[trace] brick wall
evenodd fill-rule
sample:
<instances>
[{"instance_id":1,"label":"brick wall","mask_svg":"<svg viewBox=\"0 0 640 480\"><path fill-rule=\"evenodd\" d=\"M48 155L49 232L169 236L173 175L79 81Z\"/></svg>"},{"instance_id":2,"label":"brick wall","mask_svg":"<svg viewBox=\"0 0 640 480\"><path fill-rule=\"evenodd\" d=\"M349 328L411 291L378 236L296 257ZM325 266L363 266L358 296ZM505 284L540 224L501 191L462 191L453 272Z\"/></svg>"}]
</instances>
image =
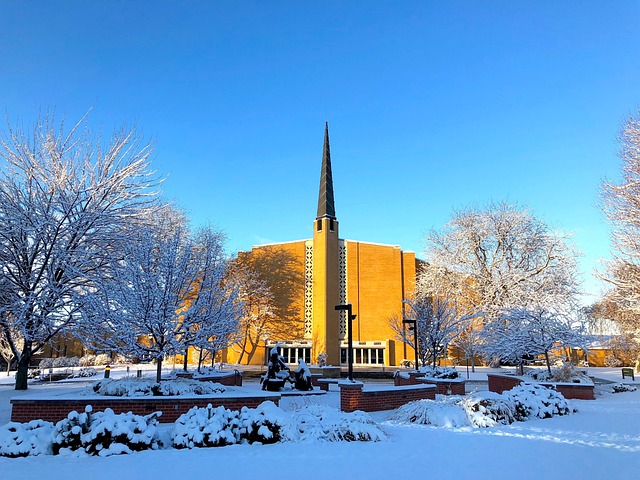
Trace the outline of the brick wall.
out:
<instances>
[{"instance_id":1,"label":"brick wall","mask_svg":"<svg viewBox=\"0 0 640 480\"><path fill-rule=\"evenodd\" d=\"M594 385L559 383L539 383L548 388L553 388L559 392L567 399L595 400L594 389ZM517 377L505 375L488 374L489 391L497 393L502 393L507 390L509 390L522 383L521 379Z\"/></svg>"},{"instance_id":2,"label":"brick wall","mask_svg":"<svg viewBox=\"0 0 640 480\"><path fill-rule=\"evenodd\" d=\"M94 398L82 399L29 400L25 399L12 399L11 421L20 422L26 422L37 419L55 422L64 418L73 410L83 412L87 405L91 405L94 412L111 408L116 414L130 412L140 415L146 415L156 411L163 411L159 421L165 423L175 422L177 418L194 406L205 407L210 403L213 407L222 406L232 410L239 410L244 406L254 408L264 401L269 400L279 405L280 395L263 395L265 396L242 397L230 398L205 396L198 398L162 397L128 398L98 399Z\"/></svg>"},{"instance_id":3,"label":"brick wall","mask_svg":"<svg viewBox=\"0 0 640 480\"><path fill-rule=\"evenodd\" d=\"M519 385L523 382L518 378L513 376L494 374L488 374L488 383L489 391L501 394L505 391L510 390L515 387Z\"/></svg>"},{"instance_id":4,"label":"brick wall","mask_svg":"<svg viewBox=\"0 0 640 480\"><path fill-rule=\"evenodd\" d=\"M435 379L422 376L423 374L416 372L407 372L404 374L396 374L394 377L394 386L400 386L413 385L428 384L436 386L436 394L445 395L463 395L466 393L465 388L465 381L461 379L457 379L453 380L449 379Z\"/></svg>"},{"instance_id":5,"label":"brick wall","mask_svg":"<svg viewBox=\"0 0 640 480\"><path fill-rule=\"evenodd\" d=\"M364 391L362 383L357 382L353 384L339 383L340 393L341 410L345 412L352 412L356 410L361 410L367 412L386 410L392 410L412 401L424 399L435 399L436 387L432 385L418 385L398 387L393 389L387 388L379 390L374 390Z\"/></svg>"}]
</instances>

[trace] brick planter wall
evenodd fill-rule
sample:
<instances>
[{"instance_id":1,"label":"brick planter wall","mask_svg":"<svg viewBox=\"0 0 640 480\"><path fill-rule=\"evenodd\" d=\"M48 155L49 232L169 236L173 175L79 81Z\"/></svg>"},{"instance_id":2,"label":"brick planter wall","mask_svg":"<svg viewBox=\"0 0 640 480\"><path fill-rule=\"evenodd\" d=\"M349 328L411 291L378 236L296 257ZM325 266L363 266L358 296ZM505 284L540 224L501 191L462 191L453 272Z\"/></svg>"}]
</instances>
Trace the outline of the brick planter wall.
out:
<instances>
[{"instance_id":1,"label":"brick planter wall","mask_svg":"<svg viewBox=\"0 0 640 480\"><path fill-rule=\"evenodd\" d=\"M567 399L595 400L594 385L567 383L539 383L548 388L553 388L559 392ZM507 375L493 374L488 374L489 391L497 393L502 393L515 387L524 381L517 377Z\"/></svg>"},{"instance_id":2,"label":"brick planter wall","mask_svg":"<svg viewBox=\"0 0 640 480\"><path fill-rule=\"evenodd\" d=\"M266 395L228 397L218 396L200 396L196 398L166 397L127 397L72 399L12 399L11 421L18 422L26 422L37 419L55 422L67 417L68 413L74 410L82 413L87 405L91 405L94 412L103 411L107 408L111 408L116 414L130 412L139 415L147 415L156 411L163 411L162 416L158 420L163 423L173 423L180 416L194 406L205 407L210 403L213 407L222 406L234 410L239 410L244 406L254 408L264 401L269 400L279 405L280 395L270 395Z\"/></svg>"},{"instance_id":3,"label":"brick planter wall","mask_svg":"<svg viewBox=\"0 0 640 480\"><path fill-rule=\"evenodd\" d=\"M505 391L510 390L515 387L521 384L522 380L514 376L495 374L488 374L488 383L489 391L501 394Z\"/></svg>"},{"instance_id":4,"label":"brick planter wall","mask_svg":"<svg viewBox=\"0 0 640 480\"><path fill-rule=\"evenodd\" d=\"M242 386L243 378L243 373L237 370L235 370L222 374L218 374L210 376L204 376L196 377L195 380L212 382L221 384L225 386Z\"/></svg>"},{"instance_id":5,"label":"brick planter wall","mask_svg":"<svg viewBox=\"0 0 640 480\"><path fill-rule=\"evenodd\" d=\"M595 400L594 385L561 383L551 384L547 384L541 384L549 388L555 388L559 392L567 399Z\"/></svg>"},{"instance_id":6,"label":"brick planter wall","mask_svg":"<svg viewBox=\"0 0 640 480\"><path fill-rule=\"evenodd\" d=\"M340 396L341 410L345 412L352 412L356 410L361 410L367 412L386 410L392 410L412 401L424 399L435 399L436 387L432 385L413 385L377 390L364 391L362 383L357 382L353 384L349 384L345 382L339 383L340 391Z\"/></svg>"},{"instance_id":7,"label":"brick planter wall","mask_svg":"<svg viewBox=\"0 0 640 480\"><path fill-rule=\"evenodd\" d=\"M465 382L464 380L456 379L437 379L425 377L421 377L416 380L422 384L428 384L436 386L436 394L443 395L465 395L466 391Z\"/></svg>"},{"instance_id":8,"label":"brick planter wall","mask_svg":"<svg viewBox=\"0 0 640 480\"><path fill-rule=\"evenodd\" d=\"M465 381L461 379L437 379L428 377L424 377L424 374L417 372L409 372L403 373L397 372L394 376L394 386L400 386L430 384L436 386L436 393L442 395L463 395L466 393L465 386Z\"/></svg>"}]
</instances>

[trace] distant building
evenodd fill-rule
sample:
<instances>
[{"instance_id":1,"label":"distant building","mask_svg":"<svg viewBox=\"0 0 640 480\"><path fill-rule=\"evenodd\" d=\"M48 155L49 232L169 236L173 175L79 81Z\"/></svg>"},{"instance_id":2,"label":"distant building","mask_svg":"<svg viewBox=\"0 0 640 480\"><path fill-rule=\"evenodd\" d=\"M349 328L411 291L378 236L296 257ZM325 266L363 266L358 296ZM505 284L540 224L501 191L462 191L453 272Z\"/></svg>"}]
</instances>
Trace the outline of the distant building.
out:
<instances>
[{"instance_id":1,"label":"distant building","mask_svg":"<svg viewBox=\"0 0 640 480\"><path fill-rule=\"evenodd\" d=\"M339 225L335 208L328 127L326 124L325 130L317 213L314 223L312 239L257 246L242 255L259 255L275 250L286 251L299 265L296 278L300 285L292 306L295 310L299 328L291 328L291 333L278 332L277 338L264 338L261 348L265 354L252 356L251 363L262 364L267 357L267 351L277 343L281 346L281 353L288 363L296 363L299 358L315 364L319 354L325 353L327 365L347 364L347 328L345 312L337 312L334 306L351 302L356 318L353 322L354 361L355 365L398 365L404 358L413 358L413 351L403 343L397 341L388 321L393 316L401 318L403 313L403 300L413 291L416 279L417 261L414 252L404 251L398 246L343 239L339 238ZM228 349L226 362L236 363L241 354L237 347Z\"/></svg>"}]
</instances>

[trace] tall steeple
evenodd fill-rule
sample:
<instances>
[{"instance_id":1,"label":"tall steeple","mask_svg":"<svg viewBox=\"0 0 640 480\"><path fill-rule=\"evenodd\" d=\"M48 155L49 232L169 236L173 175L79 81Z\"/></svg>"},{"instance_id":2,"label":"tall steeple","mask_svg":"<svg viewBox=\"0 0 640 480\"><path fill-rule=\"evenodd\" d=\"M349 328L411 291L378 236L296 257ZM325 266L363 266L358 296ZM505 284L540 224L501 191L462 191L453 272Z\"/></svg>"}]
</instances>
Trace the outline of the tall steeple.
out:
<instances>
[{"instance_id":1,"label":"tall steeple","mask_svg":"<svg viewBox=\"0 0 640 480\"><path fill-rule=\"evenodd\" d=\"M316 219L327 218L336 219L335 213L334 196L332 175L330 149L328 127L328 122L326 122L325 127L324 141L321 172L317 214Z\"/></svg>"},{"instance_id":2,"label":"tall steeple","mask_svg":"<svg viewBox=\"0 0 640 480\"><path fill-rule=\"evenodd\" d=\"M328 365L340 365L339 315L335 308L339 301L339 248L338 223L335 212L328 129L328 121L325 127L323 154L317 215L314 226L312 265L313 270L312 291L312 336L313 341L312 358L316 359L318 354L325 353Z\"/></svg>"}]
</instances>

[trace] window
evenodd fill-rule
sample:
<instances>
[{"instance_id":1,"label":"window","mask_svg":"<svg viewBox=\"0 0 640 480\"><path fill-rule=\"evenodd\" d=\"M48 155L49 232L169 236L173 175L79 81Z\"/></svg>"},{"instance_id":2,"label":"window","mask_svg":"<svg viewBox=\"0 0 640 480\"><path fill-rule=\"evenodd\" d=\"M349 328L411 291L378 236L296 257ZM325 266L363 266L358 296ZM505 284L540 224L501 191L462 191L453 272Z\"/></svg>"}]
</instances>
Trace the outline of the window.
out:
<instances>
[{"instance_id":1,"label":"window","mask_svg":"<svg viewBox=\"0 0 640 480\"><path fill-rule=\"evenodd\" d=\"M316 223L317 223L316 228L318 232L322 231L322 220L320 219L318 219Z\"/></svg>"},{"instance_id":2,"label":"window","mask_svg":"<svg viewBox=\"0 0 640 480\"><path fill-rule=\"evenodd\" d=\"M355 347L353 348L354 360L354 364L363 365L384 365L384 348ZM341 364L348 364L348 348L343 347L341 350Z\"/></svg>"}]
</instances>

